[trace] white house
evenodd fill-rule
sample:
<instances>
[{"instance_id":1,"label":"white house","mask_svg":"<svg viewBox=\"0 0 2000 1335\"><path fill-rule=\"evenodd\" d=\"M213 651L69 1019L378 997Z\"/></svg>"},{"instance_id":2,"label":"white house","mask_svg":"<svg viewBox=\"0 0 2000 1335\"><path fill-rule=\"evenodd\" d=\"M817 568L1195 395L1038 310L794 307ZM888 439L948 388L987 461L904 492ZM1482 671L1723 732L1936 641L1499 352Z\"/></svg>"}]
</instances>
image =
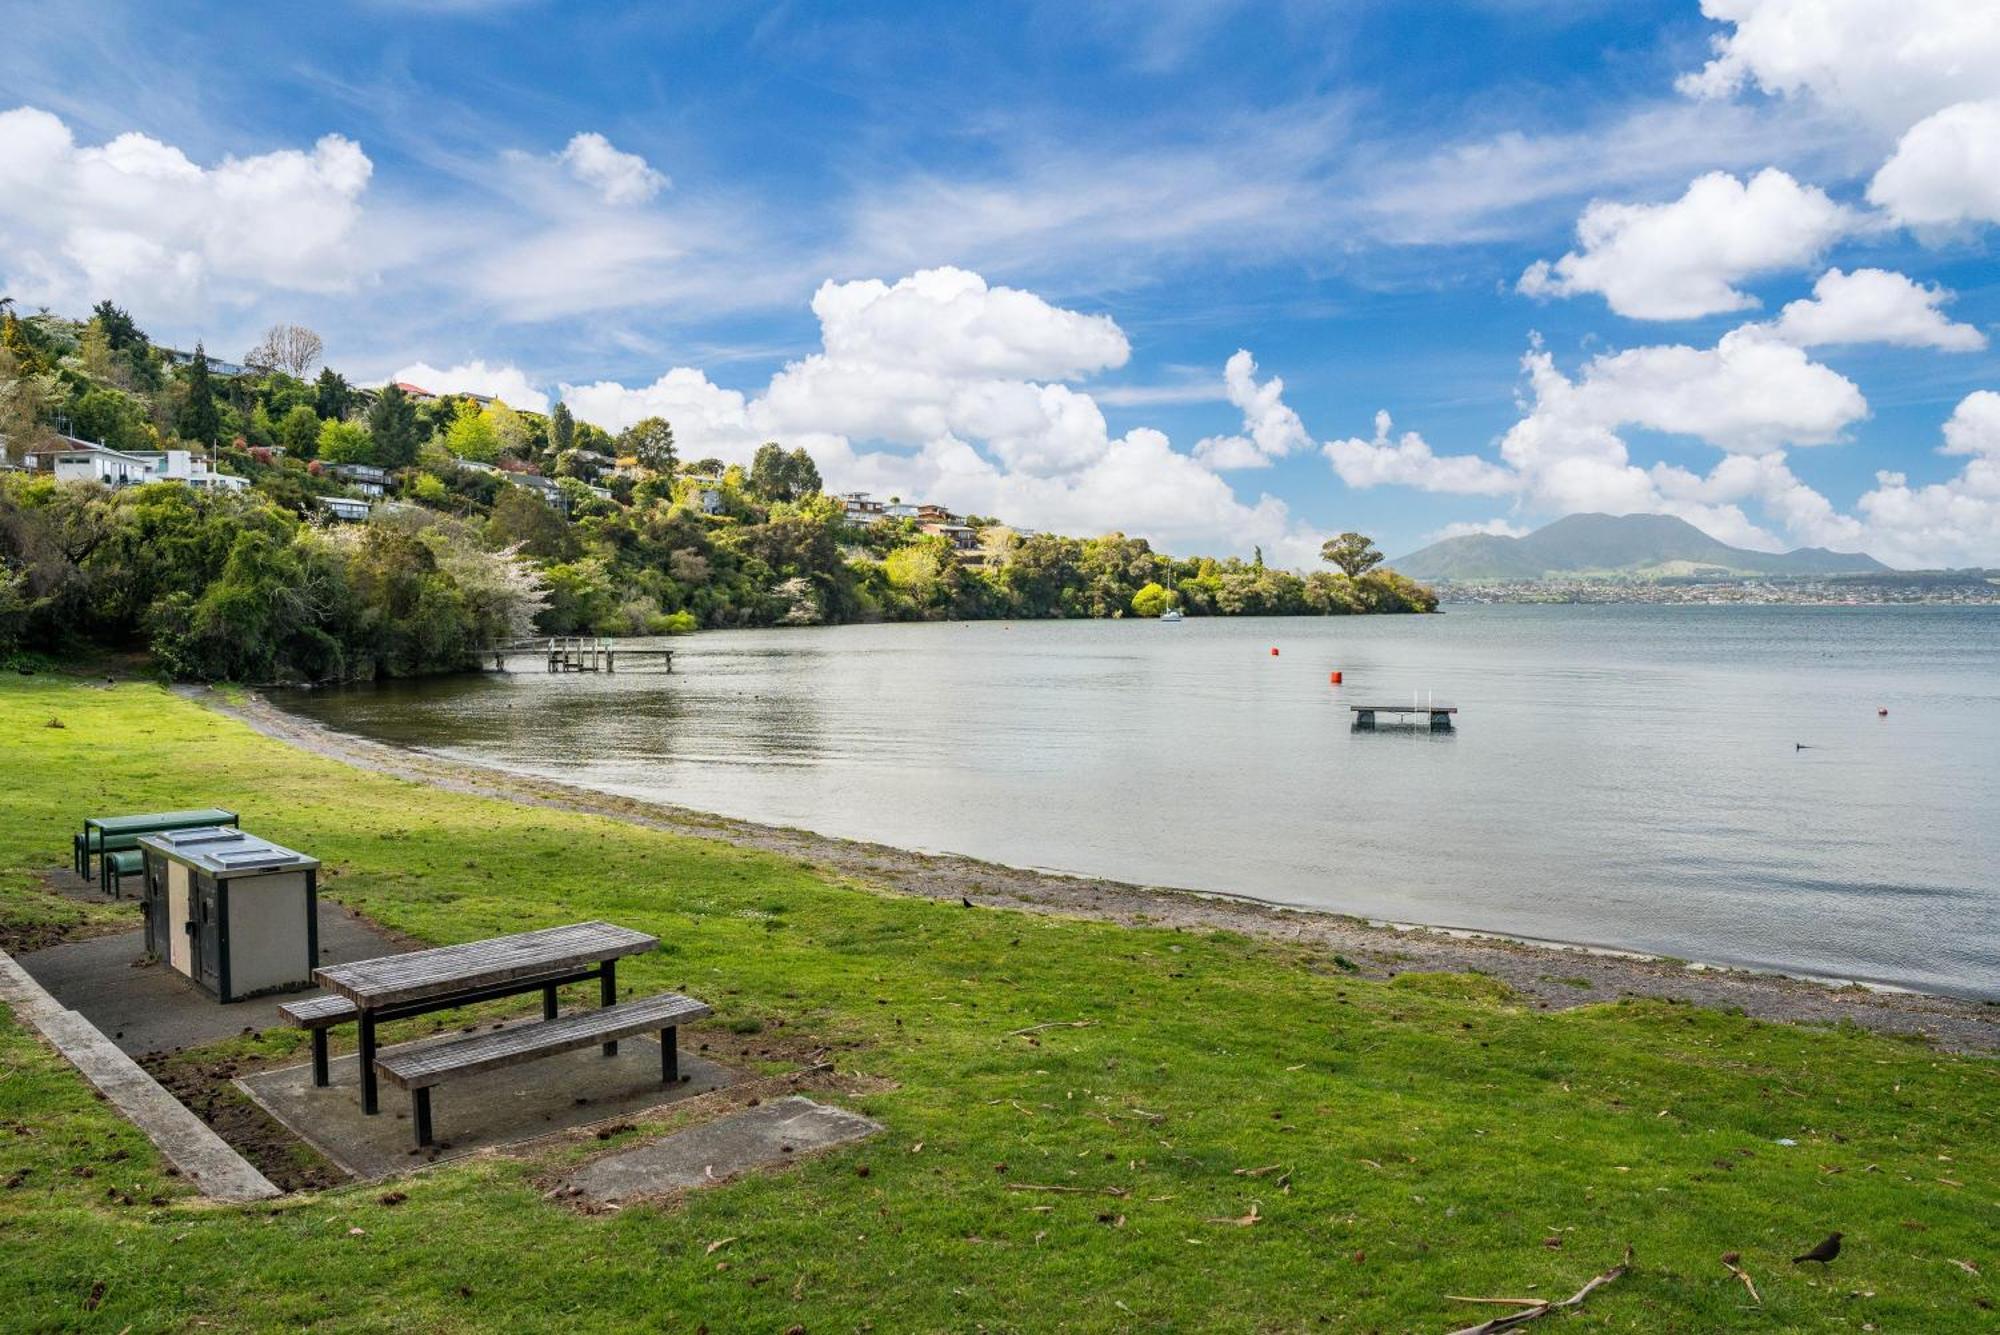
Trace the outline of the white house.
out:
<instances>
[{"instance_id":1,"label":"white house","mask_svg":"<svg viewBox=\"0 0 2000 1335\"><path fill-rule=\"evenodd\" d=\"M331 518L346 522L361 522L368 519L371 507L369 502L365 499L325 496L318 499L320 504Z\"/></svg>"},{"instance_id":2,"label":"white house","mask_svg":"<svg viewBox=\"0 0 2000 1335\"><path fill-rule=\"evenodd\" d=\"M132 456L148 461L148 481L180 481L197 489L216 491L237 491L248 489L249 479L217 470L210 459L187 450L135 451Z\"/></svg>"},{"instance_id":3,"label":"white house","mask_svg":"<svg viewBox=\"0 0 2000 1335\"><path fill-rule=\"evenodd\" d=\"M149 460L137 454L121 452L102 445L65 437L64 445L34 452L29 457L34 466L51 470L58 481L93 481L109 486L134 485L148 480Z\"/></svg>"}]
</instances>

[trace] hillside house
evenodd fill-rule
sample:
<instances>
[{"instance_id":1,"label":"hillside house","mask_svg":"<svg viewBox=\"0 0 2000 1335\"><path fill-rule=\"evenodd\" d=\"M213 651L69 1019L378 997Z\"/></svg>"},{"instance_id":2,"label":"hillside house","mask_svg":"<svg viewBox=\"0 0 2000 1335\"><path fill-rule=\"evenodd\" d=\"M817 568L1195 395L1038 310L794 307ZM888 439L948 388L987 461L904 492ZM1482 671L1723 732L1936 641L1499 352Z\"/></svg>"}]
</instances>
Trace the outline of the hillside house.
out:
<instances>
[{"instance_id":1,"label":"hillside house","mask_svg":"<svg viewBox=\"0 0 2000 1335\"><path fill-rule=\"evenodd\" d=\"M867 492L857 492L843 493L839 498L843 504L844 518L848 523L860 525L872 524L884 517L885 503L874 500Z\"/></svg>"},{"instance_id":2,"label":"hillside house","mask_svg":"<svg viewBox=\"0 0 2000 1335\"><path fill-rule=\"evenodd\" d=\"M355 463L335 464L329 471L338 479L369 498L379 498L385 495L389 478L388 471L375 466Z\"/></svg>"},{"instance_id":3,"label":"hillside house","mask_svg":"<svg viewBox=\"0 0 2000 1335\"><path fill-rule=\"evenodd\" d=\"M371 511L370 502L363 499L326 496L319 498L319 505L331 519L343 522L362 522L367 520Z\"/></svg>"}]
</instances>

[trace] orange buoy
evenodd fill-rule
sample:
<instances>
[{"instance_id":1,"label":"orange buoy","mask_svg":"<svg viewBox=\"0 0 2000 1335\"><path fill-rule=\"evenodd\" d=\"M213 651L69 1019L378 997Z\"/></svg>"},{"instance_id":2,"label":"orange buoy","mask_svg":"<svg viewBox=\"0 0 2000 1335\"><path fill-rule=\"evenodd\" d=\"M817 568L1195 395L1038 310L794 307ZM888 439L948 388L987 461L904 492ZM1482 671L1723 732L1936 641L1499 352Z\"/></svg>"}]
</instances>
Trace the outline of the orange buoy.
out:
<instances>
[{"instance_id":1,"label":"orange buoy","mask_svg":"<svg viewBox=\"0 0 2000 1335\"><path fill-rule=\"evenodd\" d=\"M1339 685L1343 683L1343 673L1338 670L1330 671L1329 678L1330 684Z\"/></svg>"},{"instance_id":2,"label":"orange buoy","mask_svg":"<svg viewBox=\"0 0 2000 1335\"><path fill-rule=\"evenodd\" d=\"M1271 656L1280 656L1279 647L1273 646L1270 651Z\"/></svg>"}]
</instances>

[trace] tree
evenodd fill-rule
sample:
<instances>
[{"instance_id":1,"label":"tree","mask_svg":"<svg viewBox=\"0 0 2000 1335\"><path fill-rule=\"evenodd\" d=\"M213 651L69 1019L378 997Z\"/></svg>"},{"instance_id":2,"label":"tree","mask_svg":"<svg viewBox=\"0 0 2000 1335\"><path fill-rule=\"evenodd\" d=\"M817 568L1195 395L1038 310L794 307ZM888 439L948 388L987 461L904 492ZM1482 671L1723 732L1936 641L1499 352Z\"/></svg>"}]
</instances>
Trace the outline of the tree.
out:
<instances>
[{"instance_id":1,"label":"tree","mask_svg":"<svg viewBox=\"0 0 2000 1335\"><path fill-rule=\"evenodd\" d=\"M185 375L187 397L180 414L179 427L181 434L189 440L213 448L220 433L221 417L215 401L213 384L203 346L198 341L193 359Z\"/></svg>"},{"instance_id":2,"label":"tree","mask_svg":"<svg viewBox=\"0 0 2000 1335\"><path fill-rule=\"evenodd\" d=\"M374 439L378 460L382 466L390 468L406 467L415 461L422 436L417 420L415 407L404 392L395 384L390 384L380 392L368 415L368 428Z\"/></svg>"},{"instance_id":3,"label":"tree","mask_svg":"<svg viewBox=\"0 0 2000 1335\"><path fill-rule=\"evenodd\" d=\"M810 456L802 447L788 452L775 442L768 442L759 448L754 456L748 484L752 494L767 502L795 501L820 492L822 484L818 470Z\"/></svg>"},{"instance_id":4,"label":"tree","mask_svg":"<svg viewBox=\"0 0 2000 1335\"><path fill-rule=\"evenodd\" d=\"M640 466L652 472L671 477L676 461L674 432L669 422L657 415L644 419L625 430L618 436L618 448L621 455L635 455Z\"/></svg>"},{"instance_id":5,"label":"tree","mask_svg":"<svg viewBox=\"0 0 2000 1335\"><path fill-rule=\"evenodd\" d=\"M1175 594L1156 582L1148 582L1134 596L1130 605L1135 616L1147 618L1157 618L1176 604L1177 598Z\"/></svg>"},{"instance_id":6,"label":"tree","mask_svg":"<svg viewBox=\"0 0 2000 1335\"><path fill-rule=\"evenodd\" d=\"M491 420L467 400L446 430L444 436L444 444L450 453L460 458L490 463L496 459L500 451L500 439Z\"/></svg>"},{"instance_id":7,"label":"tree","mask_svg":"<svg viewBox=\"0 0 2000 1335\"><path fill-rule=\"evenodd\" d=\"M575 448L576 440L576 422L566 403L558 401L551 410L548 447L551 454L558 456Z\"/></svg>"},{"instance_id":8,"label":"tree","mask_svg":"<svg viewBox=\"0 0 2000 1335\"><path fill-rule=\"evenodd\" d=\"M331 420L344 419L353 406L354 394L352 387L344 377L330 368L322 368L314 386L315 399L314 408L319 417Z\"/></svg>"},{"instance_id":9,"label":"tree","mask_svg":"<svg viewBox=\"0 0 2000 1335\"><path fill-rule=\"evenodd\" d=\"M261 342L245 356L245 363L250 366L281 370L302 379L320 362L324 349L323 341L319 335L306 327L290 324L276 324L266 331Z\"/></svg>"},{"instance_id":10,"label":"tree","mask_svg":"<svg viewBox=\"0 0 2000 1335\"><path fill-rule=\"evenodd\" d=\"M71 433L83 439L95 441L119 450L145 449L151 445L146 412L137 399L115 388L100 386L88 390L75 401L71 408Z\"/></svg>"},{"instance_id":11,"label":"tree","mask_svg":"<svg viewBox=\"0 0 2000 1335\"><path fill-rule=\"evenodd\" d=\"M1384 556L1373 544L1372 539L1357 532L1349 531L1324 542L1321 553L1322 559L1338 567L1351 579L1359 577L1383 562Z\"/></svg>"},{"instance_id":12,"label":"tree","mask_svg":"<svg viewBox=\"0 0 2000 1335\"><path fill-rule=\"evenodd\" d=\"M546 561L566 561L575 559L579 552L578 544L569 524L537 494L524 487L510 486L495 501L485 530L487 543L495 549L517 548L529 556Z\"/></svg>"},{"instance_id":13,"label":"tree","mask_svg":"<svg viewBox=\"0 0 2000 1335\"><path fill-rule=\"evenodd\" d=\"M375 443L366 427L357 422L329 421L321 424L318 431L317 448L318 458L327 463L377 464L378 458Z\"/></svg>"},{"instance_id":14,"label":"tree","mask_svg":"<svg viewBox=\"0 0 2000 1335\"><path fill-rule=\"evenodd\" d=\"M98 302L93 309L93 319L102 331L110 348L121 353L136 349L142 351L149 346L149 340L143 331L139 329L130 314L108 300Z\"/></svg>"},{"instance_id":15,"label":"tree","mask_svg":"<svg viewBox=\"0 0 2000 1335\"><path fill-rule=\"evenodd\" d=\"M289 409L276 428L277 441L291 456L303 460L314 458L318 445L321 423L319 415L309 405L301 404Z\"/></svg>"}]
</instances>

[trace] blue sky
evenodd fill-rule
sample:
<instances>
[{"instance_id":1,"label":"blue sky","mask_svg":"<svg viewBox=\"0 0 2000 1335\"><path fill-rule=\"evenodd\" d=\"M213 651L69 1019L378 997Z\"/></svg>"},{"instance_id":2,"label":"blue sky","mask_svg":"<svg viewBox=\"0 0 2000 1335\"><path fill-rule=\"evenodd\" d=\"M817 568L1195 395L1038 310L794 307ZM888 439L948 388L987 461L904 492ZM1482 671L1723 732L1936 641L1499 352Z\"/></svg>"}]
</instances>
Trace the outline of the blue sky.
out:
<instances>
[{"instance_id":1,"label":"blue sky","mask_svg":"<svg viewBox=\"0 0 2000 1335\"><path fill-rule=\"evenodd\" d=\"M2000 373L1988 334L2000 315L1991 239L2000 215L2000 166L1984 135L2000 122L2000 14L1953 0L1749 0L1461 0L1453 2L654 6L453 0L283 7L0 4L0 287L70 311L110 295L159 337L237 356L275 319L319 328L338 368L571 402L610 427L661 410L695 449L735 458L766 436L809 445L835 483L930 496L1039 527L1144 532L1179 550L1249 550L1303 563L1324 533L1359 526L1400 552L1458 524L1524 529L1576 508L1671 510L1734 542L1864 548L1902 564L2000 562Z\"/></svg>"}]
</instances>

